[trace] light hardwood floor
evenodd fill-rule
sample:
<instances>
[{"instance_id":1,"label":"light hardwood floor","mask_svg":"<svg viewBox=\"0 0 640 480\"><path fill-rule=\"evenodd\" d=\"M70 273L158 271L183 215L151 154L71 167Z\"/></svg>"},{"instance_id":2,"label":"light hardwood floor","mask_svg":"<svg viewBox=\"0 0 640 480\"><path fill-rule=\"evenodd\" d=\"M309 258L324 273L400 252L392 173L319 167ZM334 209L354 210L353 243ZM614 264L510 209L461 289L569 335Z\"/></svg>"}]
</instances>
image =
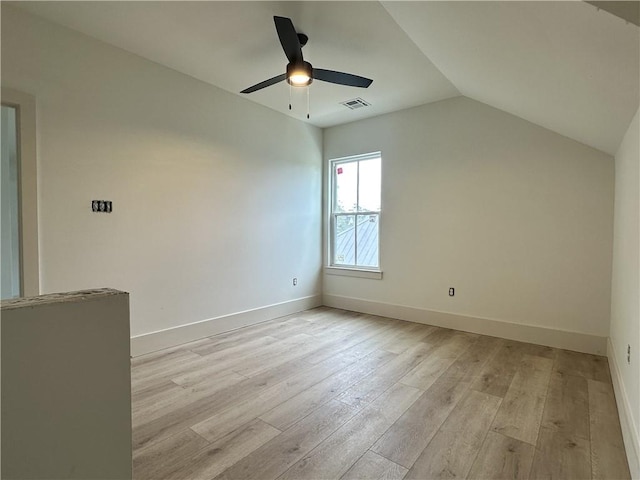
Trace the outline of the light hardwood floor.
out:
<instances>
[{"instance_id":1,"label":"light hardwood floor","mask_svg":"<svg viewBox=\"0 0 640 480\"><path fill-rule=\"evenodd\" d=\"M630 477L606 358L328 308L320 308L132 359L134 477L138 479L390 479L485 478L625 479Z\"/></svg>"}]
</instances>

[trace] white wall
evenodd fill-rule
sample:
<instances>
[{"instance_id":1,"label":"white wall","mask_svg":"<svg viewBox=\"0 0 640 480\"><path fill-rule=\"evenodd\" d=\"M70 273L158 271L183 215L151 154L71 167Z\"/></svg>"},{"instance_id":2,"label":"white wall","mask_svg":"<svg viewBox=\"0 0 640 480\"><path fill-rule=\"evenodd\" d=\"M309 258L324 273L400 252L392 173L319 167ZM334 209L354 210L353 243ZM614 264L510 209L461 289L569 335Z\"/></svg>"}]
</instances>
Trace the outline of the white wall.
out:
<instances>
[{"instance_id":1,"label":"white wall","mask_svg":"<svg viewBox=\"0 0 640 480\"><path fill-rule=\"evenodd\" d=\"M613 375L622 426L633 478L640 478L640 444L639 440L640 426L640 281L639 277L640 265L640 234L639 230L640 218L640 130L639 113L636 114L615 156L615 201L614 228L610 347L609 358L614 367ZM631 345L631 363L627 363L627 345Z\"/></svg>"},{"instance_id":2,"label":"white wall","mask_svg":"<svg viewBox=\"0 0 640 480\"><path fill-rule=\"evenodd\" d=\"M42 293L109 286L131 293L131 334L137 335L319 294L321 286L321 131L192 78L2 4L2 85L36 95L38 116L40 257ZM113 214L95 214L90 211L91 199L113 200ZM291 278L298 277L298 286L293 288Z\"/></svg>"},{"instance_id":3,"label":"white wall","mask_svg":"<svg viewBox=\"0 0 640 480\"><path fill-rule=\"evenodd\" d=\"M381 236L382 281L325 274L323 294L330 305L358 305L347 297L398 306L424 311L428 322L438 320L428 312L447 312L472 318L451 318L451 326L562 346L604 353L609 330L614 162L611 156L468 98L460 97L324 130L324 163L332 158L381 150L383 161ZM561 335L553 330L515 329L500 322L576 332L585 336ZM560 336L577 345L557 344ZM456 297L448 297L448 287L456 287Z\"/></svg>"}]
</instances>

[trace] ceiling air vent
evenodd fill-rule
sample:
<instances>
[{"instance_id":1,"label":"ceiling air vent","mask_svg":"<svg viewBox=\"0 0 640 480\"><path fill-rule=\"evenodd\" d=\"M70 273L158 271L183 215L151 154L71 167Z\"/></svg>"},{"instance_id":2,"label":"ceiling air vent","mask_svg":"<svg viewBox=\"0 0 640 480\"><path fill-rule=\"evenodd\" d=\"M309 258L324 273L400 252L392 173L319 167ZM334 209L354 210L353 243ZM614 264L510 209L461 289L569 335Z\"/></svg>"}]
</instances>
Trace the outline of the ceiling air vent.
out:
<instances>
[{"instance_id":1,"label":"ceiling air vent","mask_svg":"<svg viewBox=\"0 0 640 480\"><path fill-rule=\"evenodd\" d=\"M340 103L348 108L353 110L361 108L370 106L371 104L359 97L357 97L357 98L346 101Z\"/></svg>"}]
</instances>

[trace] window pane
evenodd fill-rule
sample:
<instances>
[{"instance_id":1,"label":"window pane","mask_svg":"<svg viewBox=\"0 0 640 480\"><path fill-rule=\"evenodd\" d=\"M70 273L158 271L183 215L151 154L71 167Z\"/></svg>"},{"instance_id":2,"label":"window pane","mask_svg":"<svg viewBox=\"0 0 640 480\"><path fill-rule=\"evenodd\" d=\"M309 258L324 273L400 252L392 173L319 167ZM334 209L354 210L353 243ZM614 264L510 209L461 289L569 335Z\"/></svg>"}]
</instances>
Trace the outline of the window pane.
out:
<instances>
[{"instance_id":1,"label":"window pane","mask_svg":"<svg viewBox=\"0 0 640 480\"><path fill-rule=\"evenodd\" d=\"M334 256L333 263L336 265L355 265L355 215L339 215L334 217L335 221Z\"/></svg>"},{"instance_id":2,"label":"window pane","mask_svg":"<svg viewBox=\"0 0 640 480\"><path fill-rule=\"evenodd\" d=\"M357 218L357 265L365 267L378 267L379 223L379 215L359 215Z\"/></svg>"},{"instance_id":3,"label":"window pane","mask_svg":"<svg viewBox=\"0 0 640 480\"><path fill-rule=\"evenodd\" d=\"M357 162L352 162L348 163L341 163L334 166L335 170L335 185L336 191L334 208L334 212L352 212L356 211L357 205Z\"/></svg>"},{"instance_id":4,"label":"window pane","mask_svg":"<svg viewBox=\"0 0 640 480\"><path fill-rule=\"evenodd\" d=\"M359 211L380 211L381 201L381 158L373 158L375 159L365 160L360 162L359 171L360 178L359 185L360 190L359 195Z\"/></svg>"}]
</instances>

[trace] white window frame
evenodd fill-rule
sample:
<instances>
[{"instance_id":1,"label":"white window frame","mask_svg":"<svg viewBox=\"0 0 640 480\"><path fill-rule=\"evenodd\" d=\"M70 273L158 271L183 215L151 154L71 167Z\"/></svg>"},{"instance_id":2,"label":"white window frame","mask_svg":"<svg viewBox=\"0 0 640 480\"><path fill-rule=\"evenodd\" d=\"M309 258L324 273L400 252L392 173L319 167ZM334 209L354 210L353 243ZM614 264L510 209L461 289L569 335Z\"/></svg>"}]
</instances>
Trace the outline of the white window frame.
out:
<instances>
[{"instance_id":1,"label":"white window frame","mask_svg":"<svg viewBox=\"0 0 640 480\"><path fill-rule=\"evenodd\" d=\"M328 247L327 256L327 265L325 268L325 273L336 275L340 275L363 278L380 279L382 278L380 247L381 246L380 235L378 237L378 252L377 267L372 267L353 265L334 264L334 258L335 227L337 216L355 216L357 225L357 216L376 215L378 218L378 227L380 230L381 222L382 208L378 211L335 212L337 188L335 188L336 184L336 167L341 164L358 162L376 158L382 159L382 155L380 151L364 154L333 159L328 162L329 169L328 176L328 236L327 243ZM359 204L359 173L357 176L356 192L357 204ZM357 265L357 235L355 238L355 262Z\"/></svg>"}]
</instances>

